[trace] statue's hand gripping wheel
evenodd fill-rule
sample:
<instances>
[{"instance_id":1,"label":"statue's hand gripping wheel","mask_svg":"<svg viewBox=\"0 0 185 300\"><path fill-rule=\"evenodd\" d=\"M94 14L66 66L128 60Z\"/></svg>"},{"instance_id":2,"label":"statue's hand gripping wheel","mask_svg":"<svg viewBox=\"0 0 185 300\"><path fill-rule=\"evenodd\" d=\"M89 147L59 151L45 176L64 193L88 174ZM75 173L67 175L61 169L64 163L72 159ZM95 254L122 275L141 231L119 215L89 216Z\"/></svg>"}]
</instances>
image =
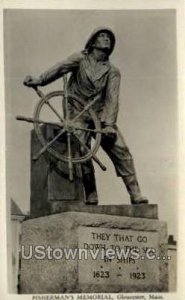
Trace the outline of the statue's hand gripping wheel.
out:
<instances>
[{"instance_id":1,"label":"statue's hand gripping wheel","mask_svg":"<svg viewBox=\"0 0 185 300\"><path fill-rule=\"evenodd\" d=\"M34 128L37 136L42 146L41 150L32 158L35 160L39 159L39 157L47 151L56 159L64 162L68 163L69 173L69 179L73 181L73 164L82 163L92 158L105 172L106 168L101 162L96 155L96 153L100 145L102 131L100 122L93 109L93 106L98 99L99 98L95 98L88 102L82 100L73 95L69 95L67 92L67 77L65 74L64 79L64 91L55 91L45 95L36 87L33 87L39 97L39 101L36 106L34 113L33 118L29 118L22 116L17 116L17 120L29 122L33 123ZM51 139L47 140L43 134L41 127L42 124L53 126L58 128L57 134ZM63 155L57 150L53 147L55 142L60 139L64 135L66 135L67 151L67 155ZM79 103L77 104L81 106L81 110L74 117L70 118L69 107L69 99L73 99L74 103ZM93 135L94 141L92 148L87 145L77 132L81 131ZM84 126L79 126L79 121L87 112L93 125L93 128L89 128ZM79 155L73 155L71 144L73 138L85 150ZM49 113L53 115L58 121L46 121L41 118L42 113L47 105L49 109ZM62 103L61 107L56 107L55 102L58 103L59 99ZM64 112L60 113L59 108Z\"/></svg>"}]
</instances>

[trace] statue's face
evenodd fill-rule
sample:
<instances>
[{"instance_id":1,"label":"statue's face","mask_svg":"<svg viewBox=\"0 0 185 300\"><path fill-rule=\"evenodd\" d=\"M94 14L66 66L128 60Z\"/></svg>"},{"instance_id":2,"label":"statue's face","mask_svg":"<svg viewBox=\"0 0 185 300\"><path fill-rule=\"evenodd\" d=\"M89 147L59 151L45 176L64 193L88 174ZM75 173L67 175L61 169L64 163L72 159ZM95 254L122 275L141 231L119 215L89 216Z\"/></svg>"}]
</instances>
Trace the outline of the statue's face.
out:
<instances>
[{"instance_id":1,"label":"statue's face","mask_svg":"<svg viewBox=\"0 0 185 300\"><path fill-rule=\"evenodd\" d=\"M110 34L107 32L100 32L97 36L95 41L93 45L94 48L101 49L103 50L104 49L110 50L111 46L111 41Z\"/></svg>"}]
</instances>

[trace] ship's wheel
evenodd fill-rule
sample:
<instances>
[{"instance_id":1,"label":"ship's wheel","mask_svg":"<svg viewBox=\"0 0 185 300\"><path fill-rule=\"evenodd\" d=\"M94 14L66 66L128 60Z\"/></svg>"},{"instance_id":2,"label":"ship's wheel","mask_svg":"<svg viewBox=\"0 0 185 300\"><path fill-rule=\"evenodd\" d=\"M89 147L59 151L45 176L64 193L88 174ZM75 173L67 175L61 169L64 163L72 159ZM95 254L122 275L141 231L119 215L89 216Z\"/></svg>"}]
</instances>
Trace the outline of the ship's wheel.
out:
<instances>
[{"instance_id":1,"label":"ship's wheel","mask_svg":"<svg viewBox=\"0 0 185 300\"><path fill-rule=\"evenodd\" d=\"M69 179L73 181L73 164L82 163L90 159L95 160L104 171L106 168L101 162L96 155L96 153L100 145L102 132L101 128L101 124L93 109L93 105L99 99L95 98L88 102L73 95L67 93L67 77L65 74L64 79L63 91L55 91L44 95L42 91L34 87L36 92L39 97L39 101L35 108L33 118L29 118L22 116L17 116L17 120L29 122L33 123L36 134L42 146L40 150L33 158L35 160L39 159L39 157L47 151L56 159L67 163L69 168ZM43 133L42 128L43 124L57 128L55 136L49 139L47 139ZM61 139L63 136L66 143L67 149L66 154L60 153L59 149L55 147L55 143ZM93 144L92 146L85 142L81 133L88 135L93 136ZM75 141L83 151L79 151L77 154L72 151L72 144ZM84 126L85 123L80 121L87 117L87 115L92 127ZM75 115L71 116L69 107L74 107L79 107L76 111ZM48 122L46 117L50 117Z\"/></svg>"}]
</instances>

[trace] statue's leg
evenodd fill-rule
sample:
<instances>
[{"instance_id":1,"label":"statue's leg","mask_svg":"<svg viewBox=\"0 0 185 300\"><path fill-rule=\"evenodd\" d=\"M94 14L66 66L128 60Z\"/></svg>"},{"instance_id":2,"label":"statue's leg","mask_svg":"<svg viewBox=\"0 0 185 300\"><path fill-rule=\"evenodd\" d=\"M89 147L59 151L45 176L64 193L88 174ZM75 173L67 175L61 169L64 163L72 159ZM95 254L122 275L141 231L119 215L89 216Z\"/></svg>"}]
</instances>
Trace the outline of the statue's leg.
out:
<instances>
[{"instance_id":1,"label":"statue's leg","mask_svg":"<svg viewBox=\"0 0 185 300\"><path fill-rule=\"evenodd\" d=\"M98 204L98 197L97 193L95 176L94 172L94 167L92 161L93 160L88 160L88 161L81 163L82 172L82 176L84 188L85 198L86 199L85 203L88 204ZM78 130L76 133L82 142L88 146L88 148L91 148L91 135L88 133L87 132ZM89 123L82 120L81 120L77 123L77 126L82 127L89 127ZM87 152L86 151L82 146L80 151L82 155Z\"/></svg>"},{"instance_id":2,"label":"statue's leg","mask_svg":"<svg viewBox=\"0 0 185 300\"><path fill-rule=\"evenodd\" d=\"M128 147L127 146L121 133L117 129L117 135L116 140L112 141L112 142L107 138L105 136L102 138L102 142L101 145L104 150L108 155L112 161L114 165L117 175L117 176L121 177L125 185L130 196L131 202L133 204L149 203L147 199L141 195L141 193L137 178L133 159Z\"/></svg>"},{"instance_id":3,"label":"statue's leg","mask_svg":"<svg viewBox=\"0 0 185 300\"><path fill-rule=\"evenodd\" d=\"M98 198L96 186L95 174L94 173L94 168L92 164L92 162L90 159L91 167L89 163L88 170L90 171L87 173L84 172L84 169L82 165L82 172L84 188L86 201L84 202L87 204L98 204ZM86 168L87 170L87 165ZM84 164L86 164L85 162Z\"/></svg>"}]
</instances>

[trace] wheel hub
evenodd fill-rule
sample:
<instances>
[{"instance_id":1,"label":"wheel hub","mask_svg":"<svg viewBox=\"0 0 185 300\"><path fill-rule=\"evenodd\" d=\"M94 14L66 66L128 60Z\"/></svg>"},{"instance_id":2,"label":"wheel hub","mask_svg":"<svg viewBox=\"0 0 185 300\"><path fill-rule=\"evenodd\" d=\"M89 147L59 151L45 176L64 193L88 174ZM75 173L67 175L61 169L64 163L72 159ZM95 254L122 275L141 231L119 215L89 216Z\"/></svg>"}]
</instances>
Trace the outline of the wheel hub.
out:
<instances>
[{"instance_id":1,"label":"wheel hub","mask_svg":"<svg viewBox=\"0 0 185 300\"><path fill-rule=\"evenodd\" d=\"M69 133L73 133L75 129L74 126L73 122L67 121L66 121L64 125L64 127L65 131Z\"/></svg>"}]
</instances>

